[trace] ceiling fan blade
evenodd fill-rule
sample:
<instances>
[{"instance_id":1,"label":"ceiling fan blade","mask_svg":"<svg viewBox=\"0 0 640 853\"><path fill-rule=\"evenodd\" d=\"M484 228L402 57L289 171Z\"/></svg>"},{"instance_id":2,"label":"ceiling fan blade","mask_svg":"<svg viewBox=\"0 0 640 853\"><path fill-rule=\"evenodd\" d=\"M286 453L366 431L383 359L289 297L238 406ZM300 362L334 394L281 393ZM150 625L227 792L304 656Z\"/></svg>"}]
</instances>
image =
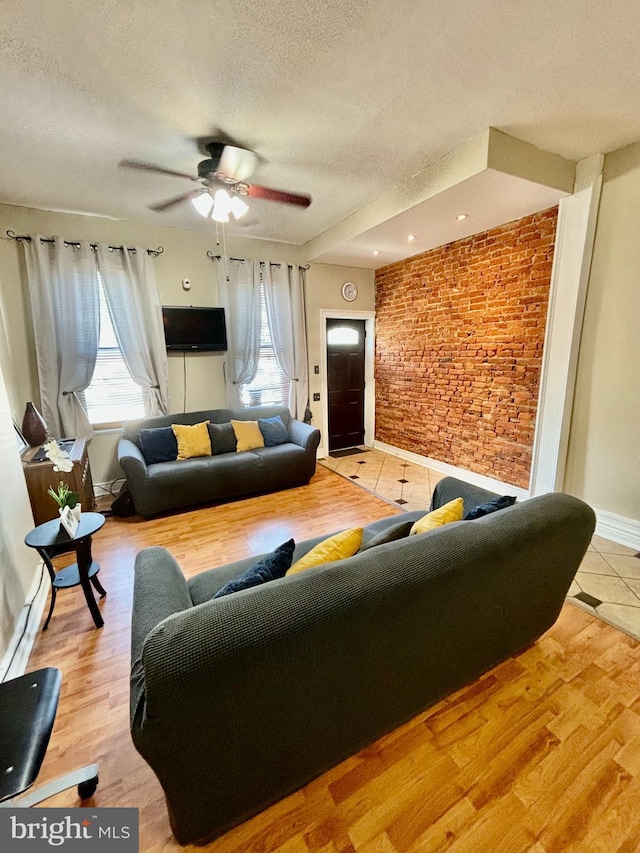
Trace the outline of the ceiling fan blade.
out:
<instances>
[{"instance_id":1,"label":"ceiling fan blade","mask_svg":"<svg viewBox=\"0 0 640 853\"><path fill-rule=\"evenodd\" d=\"M123 160L118 164L120 167L157 173L167 175L184 178L194 181L198 181L200 179L195 176L158 166L134 160Z\"/></svg>"},{"instance_id":2,"label":"ceiling fan blade","mask_svg":"<svg viewBox=\"0 0 640 853\"><path fill-rule=\"evenodd\" d=\"M193 190L188 192L180 194L180 195L152 205L147 206L149 209L157 212L162 212L167 210L173 206L196 197L201 194L201 190Z\"/></svg>"},{"instance_id":3,"label":"ceiling fan blade","mask_svg":"<svg viewBox=\"0 0 640 853\"><path fill-rule=\"evenodd\" d=\"M296 194L260 186L253 184L249 184L246 192L249 197L257 198L299 206L306 208L310 205L312 200L310 196Z\"/></svg>"}]
</instances>

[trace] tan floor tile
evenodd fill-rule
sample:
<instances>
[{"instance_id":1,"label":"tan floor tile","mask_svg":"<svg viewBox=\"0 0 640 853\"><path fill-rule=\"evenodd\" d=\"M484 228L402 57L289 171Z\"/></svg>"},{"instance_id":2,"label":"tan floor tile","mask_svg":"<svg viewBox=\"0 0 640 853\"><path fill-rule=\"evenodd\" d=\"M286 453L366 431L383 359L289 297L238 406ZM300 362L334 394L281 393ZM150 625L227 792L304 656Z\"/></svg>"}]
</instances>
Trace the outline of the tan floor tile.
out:
<instances>
[{"instance_id":1,"label":"tan floor tile","mask_svg":"<svg viewBox=\"0 0 640 853\"><path fill-rule=\"evenodd\" d=\"M430 488L428 485L414 484L410 482L403 485L402 495L407 501L420 503L427 506L430 504L431 494Z\"/></svg>"},{"instance_id":2,"label":"tan floor tile","mask_svg":"<svg viewBox=\"0 0 640 853\"><path fill-rule=\"evenodd\" d=\"M360 477L354 482L358 485L369 490L369 491L376 492L377 480L378 479L374 478L369 479L369 478Z\"/></svg>"},{"instance_id":3,"label":"tan floor tile","mask_svg":"<svg viewBox=\"0 0 640 853\"><path fill-rule=\"evenodd\" d=\"M348 476L359 473L360 466L356 462L353 457L346 457L338 460L339 463L335 470L344 476Z\"/></svg>"},{"instance_id":4,"label":"tan floor tile","mask_svg":"<svg viewBox=\"0 0 640 853\"><path fill-rule=\"evenodd\" d=\"M401 489L399 485L395 488L391 485L377 483L376 493L385 499L395 501L401 498Z\"/></svg>"},{"instance_id":5,"label":"tan floor tile","mask_svg":"<svg viewBox=\"0 0 640 853\"><path fill-rule=\"evenodd\" d=\"M592 539L591 543L600 554L610 554L632 556L638 553L638 549L631 548L627 546L605 539L595 534Z\"/></svg>"},{"instance_id":6,"label":"tan floor tile","mask_svg":"<svg viewBox=\"0 0 640 853\"><path fill-rule=\"evenodd\" d=\"M402 506L403 511L407 512L420 511L424 512L426 514L428 511L428 502L426 505L424 502L416 501L418 502L408 501L407 504Z\"/></svg>"},{"instance_id":7,"label":"tan floor tile","mask_svg":"<svg viewBox=\"0 0 640 853\"><path fill-rule=\"evenodd\" d=\"M640 559L636 557L610 554L603 555L603 558L616 572L620 576L626 578L640 579Z\"/></svg>"},{"instance_id":8,"label":"tan floor tile","mask_svg":"<svg viewBox=\"0 0 640 853\"><path fill-rule=\"evenodd\" d=\"M409 465L405 470L405 474L406 478L412 481L430 483L429 470L416 465Z\"/></svg>"},{"instance_id":9,"label":"tan floor tile","mask_svg":"<svg viewBox=\"0 0 640 853\"><path fill-rule=\"evenodd\" d=\"M634 607L617 604L604 603L597 608L596 613L599 616L637 639L640 639L640 607Z\"/></svg>"},{"instance_id":10,"label":"tan floor tile","mask_svg":"<svg viewBox=\"0 0 640 853\"><path fill-rule=\"evenodd\" d=\"M625 581L626 583L636 595L638 598L638 604L640 607L640 579L626 579Z\"/></svg>"},{"instance_id":11,"label":"tan floor tile","mask_svg":"<svg viewBox=\"0 0 640 853\"><path fill-rule=\"evenodd\" d=\"M578 594L581 590L578 584L575 580L573 580L570 587L568 592L567 595L572 596L574 596Z\"/></svg>"},{"instance_id":12,"label":"tan floor tile","mask_svg":"<svg viewBox=\"0 0 640 853\"><path fill-rule=\"evenodd\" d=\"M617 576L615 571L613 569L605 560L601 555L594 551L595 552L587 552L580 566L580 571L584 572L604 575Z\"/></svg>"},{"instance_id":13,"label":"tan floor tile","mask_svg":"<svg viewBox=\"0 0 640 853\"><path fill-rule=\"evenodd\" d=\"M319 458L318 461L319 462L332 470L336 469L340 460L335 459L329 456L324 456L326 457Z\"/></svg>"},{"instance_id":14,"label":"tan floor tile","mask_svg":"<svg viewBox=\"0 0 640 853\"><path fill-rule=\"evenodd\" d=\"M576 578L582 590L604 602L619 604L624 604L634 606L639 604L638 599L621 578L585 573L579 570L576 576Z\"/></svg>"},{"instance_id":15,"label":"tan floor tile","mask_svg":"<svg viewBox=\"0 0 640 853\"><path fill-rule=\"evenodd\" d=\"M381 465L376 463L369 463L368 460L365 464L358 466L363 475L370 479L375 477L377 479L381 472Z\"/></svg>"},{"instance_id":16,"label":"tan floor tile","mask_svg":"<svg viewBox=\"0 0 640 853\"><path fill-rule=\"evenodd\" d=\"M440 480L444 479L447 475L430 469L430 483L432 491Z\"/></svg>"}]
</instances>

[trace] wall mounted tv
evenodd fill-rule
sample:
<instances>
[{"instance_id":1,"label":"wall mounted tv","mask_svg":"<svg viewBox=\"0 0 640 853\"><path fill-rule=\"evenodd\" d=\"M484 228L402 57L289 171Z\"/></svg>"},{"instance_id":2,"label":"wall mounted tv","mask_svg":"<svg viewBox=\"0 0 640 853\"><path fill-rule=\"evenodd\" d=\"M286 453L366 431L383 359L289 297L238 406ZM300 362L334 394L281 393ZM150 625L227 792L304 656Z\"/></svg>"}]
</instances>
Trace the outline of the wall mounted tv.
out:
<instances>
[{"instance_id":1,"label":"wall mounted tv","mask_svg":"<svg viewBox=\"0 0 640 853\"><path fill-rule=\"evenodd\" d=\"M166 348L171 351L227 351L227 344L226 328L224 307L168 306L162 306L163 320Z\"/></svg>"}]
</instances>

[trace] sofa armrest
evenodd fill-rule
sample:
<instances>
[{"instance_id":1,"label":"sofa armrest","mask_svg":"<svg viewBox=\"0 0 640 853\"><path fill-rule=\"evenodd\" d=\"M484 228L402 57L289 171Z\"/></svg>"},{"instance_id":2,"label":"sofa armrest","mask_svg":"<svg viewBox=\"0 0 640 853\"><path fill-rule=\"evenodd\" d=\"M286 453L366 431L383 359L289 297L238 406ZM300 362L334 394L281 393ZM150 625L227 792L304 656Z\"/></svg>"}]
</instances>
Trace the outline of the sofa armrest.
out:
<instances>
[{"instance_id":1,"label":"sofa armrest","mask_svg":"<svg viewBox=\"0 0 640 853\"><path fill-rule=\"evenodd\" d=\"M320 429L295 419L291 419L288 426L290 438L292 442L300 446L305 450L315 454L320 442Z\"/></svg>"},{"instance_id":2,"label":"sofa armrest","mask_svg":"<svg viewBox=\"0 0 640 853\"><path fill-rule=\"evenodd\" d=\"M126 475L130 472L138 476L148 476L148 472L147 465L141 452L137 445L129 439L121 437L118 443L118 461Z\"/></svg>"},{"instance_id":3,"label":"sofa armrest","mask_svg":"<svg viewBox=\"0 0 640 853\"><path fill-rule=\"evenodd\" d=\"M193 607L192 601L187 582L176 560L167 550L161 547L149 547L139 552L136 557L134 567L134 586L131 637L131 718L142 712L144 705L144 670L142 664L143 647L148 634L168 617Z\"/></svg>"}]
</instances>

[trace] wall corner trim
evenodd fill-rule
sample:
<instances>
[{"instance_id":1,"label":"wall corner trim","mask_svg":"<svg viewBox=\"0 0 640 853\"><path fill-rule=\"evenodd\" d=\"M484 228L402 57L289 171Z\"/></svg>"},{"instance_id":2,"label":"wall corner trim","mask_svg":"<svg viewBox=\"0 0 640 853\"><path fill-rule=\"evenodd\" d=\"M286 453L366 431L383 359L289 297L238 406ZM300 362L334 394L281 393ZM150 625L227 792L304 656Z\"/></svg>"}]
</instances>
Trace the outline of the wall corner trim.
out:
<instances>
[{"instance_id":1,"label":"wall corner trim","mask_svg":"<svg viewBox=\"0 0 640 853\"><path fill-rule=\"evenodd\" d=\"M560 203L541 376L530 479L530 491L532 495L562 490L563 486L579 351L603 176L604 157L599 153L579 163L576 172L576 184L573 196L562 199Z\"/></svg>"}]
</instances>

